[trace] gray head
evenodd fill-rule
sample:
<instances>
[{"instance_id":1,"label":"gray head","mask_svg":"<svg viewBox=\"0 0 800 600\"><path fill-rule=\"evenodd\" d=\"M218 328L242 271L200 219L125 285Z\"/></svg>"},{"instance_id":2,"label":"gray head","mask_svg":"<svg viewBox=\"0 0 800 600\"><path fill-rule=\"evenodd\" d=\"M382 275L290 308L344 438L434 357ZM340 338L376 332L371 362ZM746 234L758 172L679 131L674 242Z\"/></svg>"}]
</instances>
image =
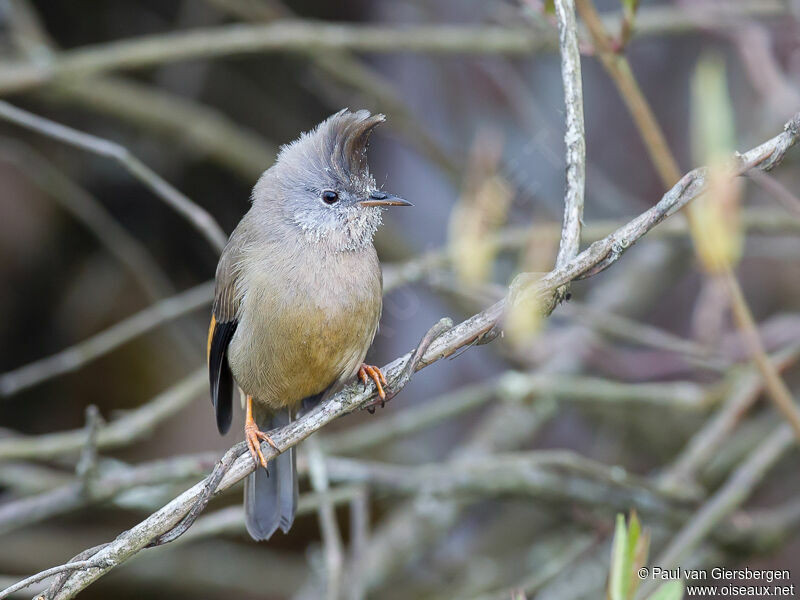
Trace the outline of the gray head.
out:
<instances>
[{"instance_id":1,"label":"gray head","mask_svg":"<svg viewBox=\"0 0 800 600\"><path fill-rule=\"evenodd\" d=\"M381 223L381 212L385 206L410 206L408 202L379 190L368 168L366 154L369 138L374 127L386 120L383 114L372 115L366 110L351 112L346 109L333 115L293 142L283 147L274 166L265 173L254 189L253 202L255 206L262 206L289 227L295 227L312 242L322 244L334 251L350 251L360 249L371 243L374 234Z\"/></svg>"}]
</instances>

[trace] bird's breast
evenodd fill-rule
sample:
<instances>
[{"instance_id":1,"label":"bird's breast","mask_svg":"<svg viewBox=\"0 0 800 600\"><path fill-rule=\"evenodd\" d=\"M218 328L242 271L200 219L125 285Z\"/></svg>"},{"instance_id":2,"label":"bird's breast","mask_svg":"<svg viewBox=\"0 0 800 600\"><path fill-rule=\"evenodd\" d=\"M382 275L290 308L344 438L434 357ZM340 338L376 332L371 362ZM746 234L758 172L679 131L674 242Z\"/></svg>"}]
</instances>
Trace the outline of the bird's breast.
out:
<instances>
[{"instance_id":1,"label":"bird's breast","mask_svg":"<svg viewBox=\"0 0 800 600\"><path fill-rule=\"evenodd\" d=\"M381 310L380 269L372 248L372 253L341 253L337 255L297 257L276 265L274 261L266 261L262 268L247 271L253 275L246 283L240 313L240 322L229 351L229 362L235 378L244 391L272 409L296 406L303 398L320 393L334 384L355 374L376 332Z\"/></svg>"}]
</instances>

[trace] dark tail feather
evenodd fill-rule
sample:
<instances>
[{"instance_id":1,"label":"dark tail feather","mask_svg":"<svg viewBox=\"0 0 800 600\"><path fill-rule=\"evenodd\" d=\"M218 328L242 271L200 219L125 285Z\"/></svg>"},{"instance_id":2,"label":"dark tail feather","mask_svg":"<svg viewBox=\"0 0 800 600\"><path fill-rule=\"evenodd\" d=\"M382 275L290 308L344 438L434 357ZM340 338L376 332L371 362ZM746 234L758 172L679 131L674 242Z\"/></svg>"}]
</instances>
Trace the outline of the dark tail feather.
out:
<instances>
[{"instance_id":1,"label":"dark tail feather","mask_svg":"<svg viewBox=\"0 0 800 600\"><path fill-rule=\"evenodd\" d=\"M290 448L269 463L269 477L263 468L257 468L255 472L246 478L244 493L244 501L247 529L252 538L258 541L268 540L279 527L286 534L292 525L297 508L298 496L298 485L295 462L295 448ZM256 422L263 431L286 425L293 420L289 411L283 411L270 417L261 415L256 409Z\"/></svg>"}]
</instances>

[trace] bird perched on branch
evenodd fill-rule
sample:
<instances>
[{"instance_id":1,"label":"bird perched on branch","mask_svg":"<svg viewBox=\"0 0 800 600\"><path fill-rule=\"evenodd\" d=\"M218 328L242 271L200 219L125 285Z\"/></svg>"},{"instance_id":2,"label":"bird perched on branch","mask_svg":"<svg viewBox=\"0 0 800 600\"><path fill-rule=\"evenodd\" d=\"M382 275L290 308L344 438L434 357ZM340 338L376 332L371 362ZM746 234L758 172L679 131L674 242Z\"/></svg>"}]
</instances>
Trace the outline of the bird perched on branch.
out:
<instances>
[{"instance_id":1,"label":"bird perched on branch","mask_svg":"<svg viewBox=\"0 0 800 600\"><path fill-rule=\"evenodd\" d=\"M255 540L267 540L279 526L285 533L291 527L298 503L294 448L278 456L268 470L261 448L262 440L278 449L265 431L290 423L300 406L318 400L358 374L364 383L372 379L382 399L386 381L379 369L362 363L377 331L382 305L382 276L373 240L384 206L410 206L408 202L379 190L367 166L366 153L370 132L386 119L383 115L341 110L280 150L276 163L261 176L252 193L252 205L230 237L217 266L215 299L208 339L208 358L211 392L219 432L226 433L231 425L234 382L241 391L246 411L245 436L253 460L260 466L245 482L246 529Z\"/></svg>"}]
</instances>

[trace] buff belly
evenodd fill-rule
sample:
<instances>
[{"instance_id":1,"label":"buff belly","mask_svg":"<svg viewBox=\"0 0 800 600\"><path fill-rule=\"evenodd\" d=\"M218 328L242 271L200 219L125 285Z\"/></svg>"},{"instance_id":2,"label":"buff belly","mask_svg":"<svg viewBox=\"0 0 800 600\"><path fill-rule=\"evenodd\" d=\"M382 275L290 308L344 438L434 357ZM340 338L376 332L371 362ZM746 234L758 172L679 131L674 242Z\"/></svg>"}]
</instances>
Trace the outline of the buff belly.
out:
<instances>
[{"instance_id":1,"label":"buff belly","mask_svg":"<svg viewBox=\"0 0 800 600\"><path fill-rule=\"evenodd\" d=\"M249 310L243 311L239 325L229 347L229 363L234 377L243 391L270 409L296 408L304 398L321 393L333 385L355 375L375 334L381 306L373 301L352 299L342 305L321 307L310 298L292 293L288 299L285 293L278 292L248 303Z\"/></svg>"}]
</instances>

